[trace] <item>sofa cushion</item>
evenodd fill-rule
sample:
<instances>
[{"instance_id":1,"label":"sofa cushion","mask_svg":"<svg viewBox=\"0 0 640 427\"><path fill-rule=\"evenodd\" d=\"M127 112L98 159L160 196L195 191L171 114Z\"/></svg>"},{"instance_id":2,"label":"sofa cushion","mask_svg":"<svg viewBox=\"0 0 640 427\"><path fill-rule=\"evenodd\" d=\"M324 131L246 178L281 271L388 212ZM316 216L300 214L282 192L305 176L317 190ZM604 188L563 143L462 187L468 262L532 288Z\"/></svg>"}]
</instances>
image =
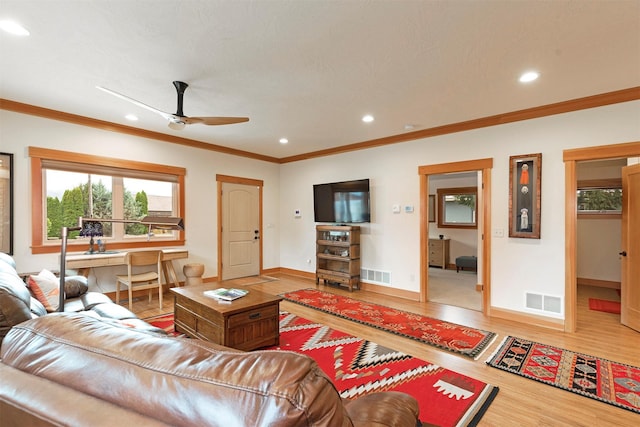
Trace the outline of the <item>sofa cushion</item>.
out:
<instances>
[{"instance_id":1,"label":"sofa cushion","mask_svg":"<svg viewBox=\"0 0 640 427\"><path fill-rule=\"evenodd\" d=\"M2 252L0 252L0 268L2 268L2 264L7 265L15 271L16 267L16 266L15 262L11 256Z\"/></svg>"},{"instance_id":2,"label":"sofa cushion","mask_svg":"<svg viewBox=\"0 0 640 427\"><path fill-rule=\"evenodd\" d=\"M44 306L37 299L32 296L31 295L30 302L30 310L33 315L38 316L46 315L48 313L47 312Z\"/></svg>"},{"instance_id":3,"label":"sofa cushion","mask_svg":"<svg viewBox=\"0 0 640 427\"><path fill-rule=\"evenodd\" d=\"M25 284L16 274L0 271L0 342L12 327L33 317L30 308L31 296Z\"/></svg>"},{"instance_id":4,"label":"sofa cushion","mask_svg":"<svg viewBox=\"0 0 640 427\"><path fill-rule=\"evenodd\" d=\"M99 304L105 304L109 303L113 304L113 301L107 296L99 292L87 292L79 297L83 304L85 310L90 310L94 307Z\"/></svg>"},{"instance_id":5,"label":"sofa cushion","mask_svg":"<svg viewBox=\"0 0 640 427\"><path fill-rule=\"evenodd\" d=\"M108 302L110 303L97 304L92 307L90 311L94 311L101 317L120 320L127 319L134 319L138 317L126 308L112 302Z\"/></svg>"},{"instance_id":6,"label":"sofa cushion","mask_svg":"<svg viewBox=\"0 0 640 427\"><path fill-rule=\"evenodd\" d=\"M14 275L18 275L14 267L9 263L0 261L0 272L2 272L9 273ZM1 251L0 254L2 254Z\"/></svg>"}]
</instances>

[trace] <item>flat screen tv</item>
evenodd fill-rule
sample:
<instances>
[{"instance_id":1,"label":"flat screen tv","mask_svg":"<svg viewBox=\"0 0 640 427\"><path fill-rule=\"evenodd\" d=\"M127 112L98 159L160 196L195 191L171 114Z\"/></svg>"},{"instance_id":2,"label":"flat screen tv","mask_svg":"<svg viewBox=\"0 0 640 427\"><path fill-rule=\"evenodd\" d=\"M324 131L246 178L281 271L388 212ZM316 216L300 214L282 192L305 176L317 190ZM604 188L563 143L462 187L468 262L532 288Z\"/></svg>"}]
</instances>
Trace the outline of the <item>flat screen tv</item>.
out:
<instances>
[{"instance_id":1,"label":"flat screen tv","mask_svg":"<svg viewBox=\"0 0 640 427\"><path fill-rule=\"evenodd\" d=\"M349 181L321 184L317 184L313 186L314 192L314 212L315 222L346 223L361 223L370 222L370 194L369 179L363 179Z\"/></svg>"}]
</instances>

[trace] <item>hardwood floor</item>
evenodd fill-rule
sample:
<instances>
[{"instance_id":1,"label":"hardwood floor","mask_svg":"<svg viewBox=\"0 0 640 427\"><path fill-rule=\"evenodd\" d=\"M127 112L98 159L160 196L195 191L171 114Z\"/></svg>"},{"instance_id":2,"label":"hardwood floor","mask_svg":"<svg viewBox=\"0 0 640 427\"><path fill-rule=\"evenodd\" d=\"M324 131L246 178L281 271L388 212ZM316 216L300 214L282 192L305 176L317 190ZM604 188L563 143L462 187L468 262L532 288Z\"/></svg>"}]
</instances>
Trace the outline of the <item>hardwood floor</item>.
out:
<instances>
[{"instance_id":1,"label":"hardwood floor","mask_svg":"<svg viewBox=\"0 0 640 427\"><path fill-rule=\"evenodd\" d=\"M474 361L401 337L333 316L286 301L281 302L281 309L398 350L499 387L499 393L480 422L479 426L568 426L628 427L640 425L640 415L585 397L517 376L488 366L484 362L506 335L512 335L636 366L640 366L640 334L620 324L620 315L592 311L588 309L588 297L615 299L615 291L581 285L578 294L578 328L576 333L571 334L500 319L487 318L480 312L434 303L420 303L364 291L355 291L352 295L345 289L321 286L320 288L337 294L350 295L356 298L448 321L493 331L499 334L498 338L478 361ZM315 286L314 281L284 274L271 274L280 280L251 285L247 288L276 294ZM149 304L145 297L134 303L134 310L139 317L143 318L173 311L173 299L166 293L162 311L157 307L157 300Z\"/></svg>"}]
</instances>

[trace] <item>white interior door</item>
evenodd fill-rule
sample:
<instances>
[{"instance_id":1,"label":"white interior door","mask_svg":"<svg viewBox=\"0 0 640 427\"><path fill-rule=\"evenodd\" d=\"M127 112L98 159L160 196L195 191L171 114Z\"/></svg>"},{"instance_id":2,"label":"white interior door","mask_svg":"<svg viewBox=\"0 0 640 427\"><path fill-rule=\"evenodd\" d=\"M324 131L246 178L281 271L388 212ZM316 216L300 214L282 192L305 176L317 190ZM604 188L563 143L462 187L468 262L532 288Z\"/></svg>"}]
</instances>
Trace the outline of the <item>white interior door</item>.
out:
<instances>
[{"instance_id":1,"label":"white interior door","mask_svg":"<svg viewBox=\"0 0 640 427\"><path fill-rule=\"evenodd\" d=\"M260 271L260 246L261 242L259 218L259 188L255 186L224 182L222 186L221 204L222 208L222 280L258 275Z\"/></svg>"},{"instance_id":2,"label":"white interior door","mask_svg":"<svg viewBox=\"0 0 640 427\"><path fill-rule=\"evenodd\" d=\"M622 246L620 254L622 263L621 291L621 323L635 330L640 331L640 164L622 167L623 193L622 224Z\"/></svg>"}]
</instances>

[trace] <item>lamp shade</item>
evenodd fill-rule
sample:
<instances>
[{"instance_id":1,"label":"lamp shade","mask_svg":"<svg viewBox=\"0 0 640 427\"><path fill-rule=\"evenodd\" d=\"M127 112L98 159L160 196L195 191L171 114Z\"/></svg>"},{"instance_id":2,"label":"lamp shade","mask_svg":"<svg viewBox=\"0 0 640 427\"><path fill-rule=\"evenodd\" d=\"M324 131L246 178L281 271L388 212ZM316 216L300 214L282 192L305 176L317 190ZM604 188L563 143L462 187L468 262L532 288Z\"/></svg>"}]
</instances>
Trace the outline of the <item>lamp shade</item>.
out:
<instances>
[{"instance_id":1,"label":"lamp shade","mask_svg":"<svg viewBox=\"0 0 640 427\"><path fill-rule=\"evenodd\" d=\"M82 221L82 227L80 231L80 236L91 236L89 237L98 236L103 236L103 227L102 223L96 220Z\"/></svg>"},{"instance_id":2,"label":"lamp shade","mask_svg":"<svg viewBox=\"0 0 640 427\"><path fill-rule=\"evenodd\" d=\"M182 218L178 217L156 217L146 216L139 222L142 224L151 226L157 228L161 228L175 230L184 230L184 223Z\"/></svg>"}]
</instances>

